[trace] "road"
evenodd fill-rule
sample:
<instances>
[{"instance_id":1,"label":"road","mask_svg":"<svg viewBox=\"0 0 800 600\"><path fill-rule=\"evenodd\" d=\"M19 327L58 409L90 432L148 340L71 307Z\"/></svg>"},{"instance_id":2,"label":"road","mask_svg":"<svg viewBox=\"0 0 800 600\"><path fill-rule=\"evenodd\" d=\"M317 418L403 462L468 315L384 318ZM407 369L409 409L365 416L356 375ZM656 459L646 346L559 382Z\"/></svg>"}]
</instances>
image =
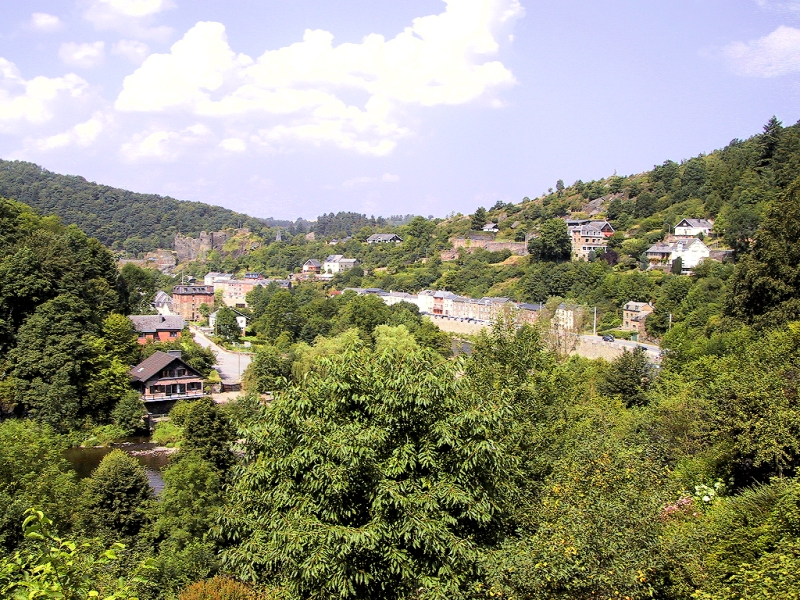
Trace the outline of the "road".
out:
<instances>
[{"instance_id":1,"label":"road","mask_svg":"<svg viewBox=\"0 0 800 600\"><path fill-rule=\"evenodd\" d=\"M601 337L596 335L580 335L580 341L579 348L593 347L597 349L604 348L615 354L620 354L625 350L632 350L640 346L644 348L650 360L656 362L660 361L661 355L661 348L657 345L648 344L618 339L612 342L604 342ZM587 355L579 350L580 354ZM598 356L590 356L592 359Z\"/></svg>"},{"instance_id":2,"label":"road","mask_svg":"<svg viewBox=\"0 0 800 600\"><path fill-rule=\"evenodd\" d=\"M194 326L189 326L196 342L204 348L210 348L217 356L216 368L224 384L236 384L241 383L241 376L244 371L251 362L252 354L232 352L225 350L210 340L204 333Z\"/></svg>"}]
</instances>

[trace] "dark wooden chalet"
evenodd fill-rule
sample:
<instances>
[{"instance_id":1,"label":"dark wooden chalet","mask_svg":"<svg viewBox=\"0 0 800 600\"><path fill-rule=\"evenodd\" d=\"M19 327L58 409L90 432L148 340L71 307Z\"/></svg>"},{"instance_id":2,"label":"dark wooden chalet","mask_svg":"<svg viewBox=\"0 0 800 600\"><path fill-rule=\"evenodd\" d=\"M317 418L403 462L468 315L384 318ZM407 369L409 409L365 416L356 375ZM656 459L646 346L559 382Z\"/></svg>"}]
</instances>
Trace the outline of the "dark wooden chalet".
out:
<instances>
[{"instance_id":1,"label":"dark wooden chalet","mask_svg":"<svg viewBox=\"0 0 800 600\"><path fill-rule=\"evenodd\" d=\"M167 414L177 400L199 398L204 396L203 387L203 379L201 374L188 365L182 360L180 351L174 351L164 352L158 351L130 370L133 386L139 393L148 411L153 414Z\"/></svg>"}]
</instances>

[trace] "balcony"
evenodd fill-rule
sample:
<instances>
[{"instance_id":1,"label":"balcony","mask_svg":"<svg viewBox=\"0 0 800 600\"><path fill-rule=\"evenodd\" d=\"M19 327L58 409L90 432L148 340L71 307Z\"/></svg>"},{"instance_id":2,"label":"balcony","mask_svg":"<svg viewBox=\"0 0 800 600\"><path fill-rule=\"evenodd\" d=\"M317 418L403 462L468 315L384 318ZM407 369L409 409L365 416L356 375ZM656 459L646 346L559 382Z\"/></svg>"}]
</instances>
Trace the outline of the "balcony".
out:
<instances>
[{"instance_id":1,"label":"balcony","mask_svg":"<svg viewBox=\"0 0 800 600\"><path fill-rule=\"evenodd\" d=\"M198 399L208 395L201 390L193 390L182 393L164 394L144 394L140 396L143 402L148 403L174 401L188 399Z\"/></svg>"}]
</instances>

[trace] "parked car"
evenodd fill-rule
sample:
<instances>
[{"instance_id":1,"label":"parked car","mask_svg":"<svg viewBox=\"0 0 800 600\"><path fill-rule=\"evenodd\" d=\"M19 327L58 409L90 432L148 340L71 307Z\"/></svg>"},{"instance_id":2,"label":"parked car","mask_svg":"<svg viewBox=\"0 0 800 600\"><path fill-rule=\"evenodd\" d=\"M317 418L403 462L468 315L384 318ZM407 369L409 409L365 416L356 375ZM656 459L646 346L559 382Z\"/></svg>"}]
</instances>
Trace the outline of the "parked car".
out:
<instances>
[{"instance_id":1,"label":"parked car","mask_svg":"<svg viewBox=\"0 0 800 600\"><path fill-rule=\"evenodd\" d=\"M615 341L615 337L614 336L610 334L607 334L602 336L602 340L606 342L613 342Z\"/></svg>"}]
</instances>

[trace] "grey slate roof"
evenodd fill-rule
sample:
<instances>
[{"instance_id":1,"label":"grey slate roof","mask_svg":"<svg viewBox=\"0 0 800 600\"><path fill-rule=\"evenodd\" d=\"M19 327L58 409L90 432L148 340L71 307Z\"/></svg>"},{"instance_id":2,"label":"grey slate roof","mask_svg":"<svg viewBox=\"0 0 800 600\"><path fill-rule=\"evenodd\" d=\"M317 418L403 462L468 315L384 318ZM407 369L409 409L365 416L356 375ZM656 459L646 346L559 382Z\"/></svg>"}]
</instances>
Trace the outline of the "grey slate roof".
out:
<instances>
[{"instance_id":1,"label":"grey slate roof","mask_svg":"<svg viewBox=\"0 0 800 600\"><path fill-rule=\"evenodd\" d=\"M674 227L690 227L705 228L703 227L712 228L713 226L713 221L705 219L683 219Z\"/></svg>"},{"instance_id":2,"label":"grey slate roof","mask_svg":"<svg viewBox=\"0 0 800 600\"><path fill-rule=\"evenodd\" d=\"M154 333L158 331L179 331L183 329L185 325L184 317L173 315L166 316L162 315L132 315L128 317L137 332L146 333Z\"/></svg>"},{"instance_id":3,"label":"grey slate roof","mask_svg":"<svg viewBox=\"0 0 800 600\"><path fill-rule=\"evenodd\" d=\"M158 306L159 305L171 304L173 301L172 297L167 294L163 291L156 292L154 299L154 304Z\"/></svg>"},{"instance_id":4,"label":"grey slate roof","mask_svg":"<svg viewBox=\"0 0 800 600\"><path fill-rule=\"evenodd\" d=\"M174 362L178 362L189 371L199 376L198 372L187 365L182 359L177 356L172 355L158 351L130 370L130 376L135 381L143 382L154 377L161 371L170 365Z\"/></svg>"}]
</instances>

